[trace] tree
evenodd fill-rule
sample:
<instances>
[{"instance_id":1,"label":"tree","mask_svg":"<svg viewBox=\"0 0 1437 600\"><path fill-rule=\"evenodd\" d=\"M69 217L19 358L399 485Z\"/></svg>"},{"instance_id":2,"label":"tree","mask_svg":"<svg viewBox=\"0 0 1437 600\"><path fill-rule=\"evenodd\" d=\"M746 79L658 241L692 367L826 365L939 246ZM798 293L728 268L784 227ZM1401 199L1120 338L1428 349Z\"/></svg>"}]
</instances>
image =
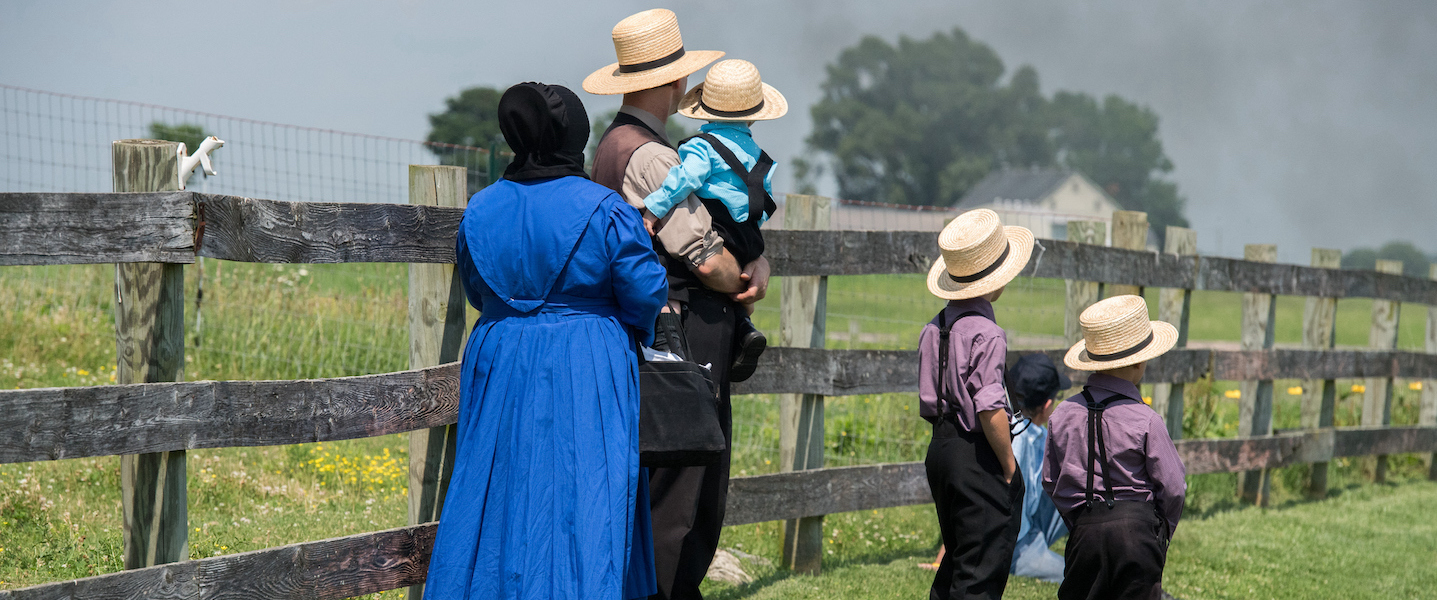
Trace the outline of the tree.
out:
<instances>
[{"instance_id":1,"label":"tree","mask_svg":"<svg viewBox=\"0 0 1437 600\"><path fill-rule=\"evenodd\" d=\"M210 134L205 131L201 125L189 123L184 123L173 125L158 121L154 121L149 126L149 135L151 139L179 142L184 143L188 152L193 153Z\"/></svg>"},{"instance_id":2,"label":"tree","mask_svg":"<svg viewBox=\"0 0 1437 600\"><path fill-rule=\"evenodd\" d=\"M1146 211L1160 237L1166 225L1186 225L1182 199L1175 184L1157 178L1173 169L1157 137L1158 117L1149 109L1112 95L1100 102L1082 93L1060 92L1050 100L1041 93L1037 71L1024 65L1005 78L1006 70L996 52L957 28L920 41L901 36L895 46L871 35L841 52L836 62L828 66L821 99L811 110L814 128L807 141L811 150L825 154L844 198L921 205L953 205L984 176L1000 167L1056 166L1084 172L1126 208ZM809 160L815 173L822 167Z\"/></svg>"},{"instance_id":3,"label":"tree","mask_svg":"<svg viewBox=\"0 0 1437 600\"><path fill-rule=\"evenodd\" d=\"M939 33L924 41L901 37L896 47L872 35L842 52L836 63L828 66L822 99L810 109L815 128L807 140L811 148L831 155L841 195L851 199L922 205L951 205L988 172L1001 164L1050 164L1053 153L1040 116L1044 105L1033 69L1023 69L1005 86L1002 81L1005 69L999 57L986 45L969 39L961 29L955 29L949 34Z\"/></svg>"},{"instance_id":4,"label":"tree","mask_svg":"<svg viewBox=\"0 0 1437 600\"><path fill-rule=\"evenodd\" d=\"M1101 187L1126 209L1147 212L1155 231L1162 237L1167 225L1187 227L1189 221L1182 215L1186 200L1179 195L1175 184L1156 178L1173 170L1173 165L1166 155L1157 136L1158 118L1150 109L1127 101L1115 95L1108 95L1100 105L1095 99L1084 94L1057 91L1049 107L1054 143L1058 151L1057 162L1066 168L1082 172Z\"/></svg>"},{"instance_id":5,"label":"tree","mask_svg":"<svg viewBox=\"0 0 1437 600\"><path fill-rule=\"evenodd\" d=\"M1358 248L1344 254L1341 262L1342 268L1370 270L1375 269L1377 260L1397 260L1403 263L1403 274L1410 277L1429 277L1430 259L1412 243L1405 241L1390 241L1378 249Z\"/></svg>"},{"instance_id":6,"label":"tree","mask_svg":"<svg viewBox=\"0 0 1437 600\"><path fill-rule=\"evenodd\" d=\"M462 90L459 95L445 99L446 109L443 113L430 114L431 131L426 139L430 142L484 148L495 142L504 143L499 126L497 112L501 91L491 87L480 86ZM442 147L431 147L434 152L442 155L446 149Z\"/></svg>"}]
</instances>

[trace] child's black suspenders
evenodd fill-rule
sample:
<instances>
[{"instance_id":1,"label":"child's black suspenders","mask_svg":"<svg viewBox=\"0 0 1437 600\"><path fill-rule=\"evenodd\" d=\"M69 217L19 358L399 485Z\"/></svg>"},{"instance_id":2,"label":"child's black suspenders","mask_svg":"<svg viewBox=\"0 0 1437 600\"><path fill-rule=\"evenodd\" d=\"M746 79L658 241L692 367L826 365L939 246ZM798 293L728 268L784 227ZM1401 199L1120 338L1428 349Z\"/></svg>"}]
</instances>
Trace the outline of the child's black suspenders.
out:
<instances>
[{"instance_id":1,"label":"child's black suspenders","mask_svg":"<svg viewBox=\"0 0 1437 600\"><path fill-rule=\"evenodd\" d=\"M706 133L699 133L684 140L699 138L704 140L714 149L730 168L736 174L743 180L747 188L749 202L748 221L765 212L772 214L776 209L776 205L764 186L764 182L774 162L765 151L760 150L760 154L753 169L746 168L738 157L723 143L716 136Z\"/></svg>"},{"instance_id":2,"label":"child's black suspenders","mask_svg":"<svg viewBox=\"0 0 1437 600\"><path fill-rule=\"evenodd\" d=\"M1095 488L1095 474L1094 461L1098 461L1104 477L1103 485L1108 493L1105 499L1100 491L1095 495L1111 509L1115 502L1115 494L1112 489L1112 481L1110 475L1109 464L1103 431L1103 415L1105 410L1113 400L1126 396L1117 395L1097 403L1085 385L1082 394L1085 400L1088 413L1088 450L1085 465L1087 472L1085 496L1085 505L1090 507L1094 504Z\"/></svg>"},{"instance_id":3,"label":"child's black suspenders","mask_svg":"<svg viewBox=\"0 0 1437 600\"><path fill-rule=\"evenodd\" d=\"M941 398L947 392L945 375L948 367L949 345L951 327L963 318L970 316L985 316L977 311L967 311L960 314L950 324L946 320L946 307L939 315L939 386L938 393ZM1016 436L1026 430L1028 425L1031 421L1021 416L1021 410L1014 406L1007 394L1006 364L1005 364L1002 377L1004 388L1004 392L1010 417L1010 436ZM952 415L943 414L940 418L947 418ZM944 399L946 405L948 400Z\"/></svg>"}]
</instances>

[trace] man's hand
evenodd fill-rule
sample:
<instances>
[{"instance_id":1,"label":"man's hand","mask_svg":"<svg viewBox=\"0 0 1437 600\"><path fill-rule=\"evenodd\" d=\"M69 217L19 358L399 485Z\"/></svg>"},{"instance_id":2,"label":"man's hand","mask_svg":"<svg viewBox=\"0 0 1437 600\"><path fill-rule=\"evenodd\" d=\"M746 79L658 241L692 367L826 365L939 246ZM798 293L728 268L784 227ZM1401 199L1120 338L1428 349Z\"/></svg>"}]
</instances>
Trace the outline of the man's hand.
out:
<instances>
[{"instance_id":1,"label":"man's hand","mask_svg":"<svg viewBox=\"0 0 1437 600\"><path fill-rule=\"evenodd\" d=\"M740 280L745 284L745 289L738 293L730 295L732 299L738 302L749 306L751 311L752 305L766 296L771 271L769 263L765 257L761 257L745 265L740 274Z\"/></svg>"},{"instance_id":2,"label":"man's hand","mask_svg":"<svg viewBox=\"0 0 1437 600\"><path fill-rule=\"evenodd\" d=\"M643 210L642 213L644 224L648 232L651 237L655 235L655 227L659 220L654 214L647 210Z\"/></svg>"}]
</instances>

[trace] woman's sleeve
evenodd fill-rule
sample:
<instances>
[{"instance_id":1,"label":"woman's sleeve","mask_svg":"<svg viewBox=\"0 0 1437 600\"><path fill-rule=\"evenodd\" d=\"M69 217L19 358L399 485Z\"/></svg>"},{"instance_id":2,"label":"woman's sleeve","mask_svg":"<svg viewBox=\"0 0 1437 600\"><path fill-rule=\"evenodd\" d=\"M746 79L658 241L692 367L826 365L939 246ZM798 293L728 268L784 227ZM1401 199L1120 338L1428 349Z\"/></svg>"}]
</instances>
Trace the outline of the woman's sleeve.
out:
<instances>
[{"instance_id":1,"label":"woman's sleeve","mask_svg":"<svg viewBox=\"0 0 1437 600\"><path fill-rule=\"evenodd\" d=\"M462 221L456 241L456 267L459 271L461 282L467 299L471 306L478 310L482 310L483 305L482 298L477 285L482 280L473 262L472 257L468 250L463 228Z\"/></svg>"},{"instance_id":2,"label":"woman's sleeve","mask_svg":"<svg viewBox=\"0 0 1437 600\"><path fill-rule=\"evenodd\" d=\"M645 207L657 217L662 218L676 205L702 186L711 173L711 164L707 143L699 139L694 139L680 146L678 150L680 163L670 169L661 187L644 199Z\"/></svg>"},{"instance_id":3,"label":"woman's sleeve","mask_svg":"<svg viewBox=\"0 0 1437 600\"><path fill-rule=\"evenodd\" d=\"M667 300L668 288L665 270L652 249L650 238L638 211L615 197L616 199L610 212L611 217L606 232L607 244L610 250L610 277L616 299L620 309L620 321L638 331L640 341L646 345L652 344L654 323L659 312Z\"/></svg>"}]
</instances>

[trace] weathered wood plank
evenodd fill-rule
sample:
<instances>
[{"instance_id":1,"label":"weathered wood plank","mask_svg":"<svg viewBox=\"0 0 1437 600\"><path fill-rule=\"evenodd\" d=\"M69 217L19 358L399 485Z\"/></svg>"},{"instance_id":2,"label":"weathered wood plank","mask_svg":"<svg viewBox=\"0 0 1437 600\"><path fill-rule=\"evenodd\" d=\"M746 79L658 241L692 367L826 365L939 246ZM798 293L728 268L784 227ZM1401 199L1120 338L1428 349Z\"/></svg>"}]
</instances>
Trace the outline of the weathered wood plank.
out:
<instances>
[{"instance_id":1,"label":"weathered wood plank","mask_svg":"<svg viewBox=\"0 0 1437 600\"><path fill-rule=\"evenodd\" d=\"M780 395L780 471L787 472L824 468L824 395L809 393L786 393ZM780 342L781 346L823 349L826 337L827 276L783 276L780 315ZM782 541L782 562L785 567L798 572L814 575L820 573L823 544L822 515L785 521ZM791 231L825 229L829 226L832 200L825 197L791 194L786 199L784 229Z\"/></svg>"},{"instance_id":2,"label":"weathered wood plank","mask_svg":"<svg viewBox=\"0 0 1437 600\"><path fill-rule=\"evenodd\" d=\"M0 265L93 264L143 262L166 263L193 263L195 209L191 192L172 191L156 193L0 193Z\"/></svg>"},{"instance_id":3,"label":"weathered wood plank","mask_svg":"<svg viewBox=\"0 0 1437 600\"><path fill-rule=\"evenodd\" d=\"M206 448L292 444L376 436L450 424L456 421L459 379L457 362L428 369L348 378L288 381L209 381L0 391L0 463Z\"/></svg>"},{"instance_id":4,"label":"weathered wood plank","mask_svg":"<svg viewBox=\"0 0 1437 600\"><path fill-rule=\"evenodd\" d=\"M184 273L182 264L145 262L116 264L114 316L117 353L116 378L119 384L170 382L183 380L184 356ZM187 482L187 458L183 450L120 456L122 508L123 564L127 570L188 559ZM121 140L112 143L113 185L114 192L178 192L178 143L154 140Z\"/></svg>"},{"instance_id":5,"label":"weathered wood plank","mask_svg":"<svg viewBox=\"0 0 1437 600\"><path fill-rule=\"evenodd\" d=\"M1273 383L1271 379L1243 380L1240 384L1239 417L1238 434L1244 437L1266 436L1272 434ZM1244 293L1242 305L1241 349L1246 350L1271 349L1275 341L1276 294ZM1239 485L1240 496L1246 501L1266 506L1269 499L1269 476L1266 471L1257 470L1241 473ZM1276 246L1267 244L1247 244L1244 250L1244 259L1259 263L1274 263L1276 259Z\"/></svg>"},{"instance_id":6,"label":"weathered wood plank","mask_svg":"<svg viewBox=\"0 0 1437 600\"><path fill-rule=\"evenodd\" d=\"M731 479L724 522L726 526L908 505L933 502L922 462L902 463L831 468Z\"/></svg>"},{"instance_id":7,"label":"weathered wood plank","mask_svg":"<svg viewBox=\"0 0 1437 600\"><path fill-rule=\"evenodd\" d=\"M1087 308L1101 299L1102 284L1096 281L1086 281L1067 279L1065 283L1065 342L1073 344L1083 337L1078 317ZM1103 245L1106 239L1106 223L1099 221L1070 221L1067 225L1067 237L1070 242L1082 244ZM1034 258L1030 258L1030 268L1036 268L1036 263ZM1045 252L1040 251L1036 261L1040 261ZM1054 364L1063 364L1060 359Z\"/></svg>"},{"instance_id":8,"label":"weathered wood plank","mask_svg":"<svg viewBox=\"0 0 1437 600\"><path fill-rule=\"evenodd\" d=\"M1112 217L1113 230L1112 241L1112 247L1139 251L1146 250L1146 245L1149 226L1146 212L1120 210L1113 212ZM1108 286L1105 295L1109 297L1120 295L1143 295L1143 289L1142 285L1118 284Z\"/></svg>"},{"instance_id":9,"label":"weathered wood plank","mask_svg":"<svg viewBox=\"0 0 1437 600\"><path fill-rule=\"evenodd\" d=\"M145 599L206 600L261 598L280 600L339 599L384 591L424 582L437 525L426 524L165 565L0 592L0 600Z\"/></svg>"},{"instance_id":10,"label":"weathered wood plank","mask_svg":"<svg viewBox=\"0 0 1437 600\"><path fill-rule=\"evenodd\" d=\"M197 216L203 224L198 252L201 256L250 262L330 263L335 262L453 262L453 241L462 213L460 209L389 204L292 202L176 192L160 203L171 208L152 223L141 213L109 211L124 218L94 212L107 203L102 194L0 194L0 265L117 262L193 262L193 230L187 222ZM1370 297L1437 306L1437 281L1369 271L1329 269L1211 257L1159 255L1151 252L1044 239L1022 275L1139 286L1339 298ZM933 232L873 231L773 231L766 232L766 254L776 276L926 273L938 252ZM45 239L23 242L9 232L44 230L40 223L57 223ZM70 212L70 216L43 216L49 206ZM69 249L56 254L28 252L30 248ZM195 198L203 215L186 206L184 198ZM139 206L151 203L138 195L127 202ZM83 228L86 223L107 223L103 229Z\"/></svg>"},{"instance_id":11,"label":"weathered wood plank","mask_svg":"<svg viewBox=\"0 0 1437 600\"><path fill-rule=\"evenodd\" d=\"M1182 438L1182 424L1184 413L1184 398L1185 384L1181 382L1155 384L1152 399L1152 407L1166 422L1170 438L1176 440ZM1163 288L1159 292L1158 319L1174 325L1178 331L1177 348L1186 348L1187 342L1192 290ZM1165 232L1165 253L1183 256L1195 255L1197 250L1195 230L1168 225Z\"/></svg>"},{"instance_id":12,"label":"weathered wood plank","mask_svg":"<svg viewBox=\"0 0 1437 600\"><path fill-rule=\"evenodd\" d=\"M415 263L453 263L455 241L463 209L453 207L385 204L291 202L213 195L197 195L203 231L199 251L200 256L245 262L276 263L406 262Z\"/></svg>"},{"instance_id":13,"label":"weathered wood plank","mask_svg":"<svg viewBox=\"0 0 1437 600\"><path fill-rule=\"evenodd\" d=\"M1360 422L1365 426L1380 426L1390 424L1394 382L1391 377L1367 379ZM1401 302L1377 298L1373 303L1369 347L1380 350L1396 349ZM1371 459L1374 482L1384 482L1386 477L1387 456L1377 456ZM1403 262L1390 260L1377 260L1376 271L1384 273L1399 274L1403 273Z\"/></svg>"},{"instance_id":14,"label":"weathered wood plank","mask_svg":"<svg viewBox=\"0 0 1437 600\"><path fill-rule=\"evenodd\" d=\"M337 599L421 584L426 576L437 524L431 523L192 561L183 562L0 592L0 600L102 599L117 598L210 599L255 597ZM819 469L730 479L725 526L729 526L932 502L922 462ZM1437 426L1382 428L1346 428L1285 434L1255 439L1186 440L1176 442L1189 474L1269 468L1338 457L1383 453L1426 452L1437 448Z\"/></svg>"},{"instance_id":15,"label":"weathered wood plank","mask_svg":"<svg viewBox=\"0 0 1437 600\"><path fill-rule=\"evenodd\" d=\"M288 381L214 381L0 391L0 463L20 462L184 449L305 443L392 434L454 423L457 415L458 364L451 363L430 369L346 378ZM1176 349L1149 363L1146 382L1194 381L1211 369L1218 380L1388 377L1437 379L1437 356L1416 352L1320 351L1281 349L1249 352ZM917 391L917 356L915 351L847 350L771 347L752 380L734 385L734 394L800 393L830 396ZM1075 382L1085 381L1087 373L1068 371ZM1064 350L1046 350L1058 365ZM1010 362L1027 352L1011 351Z\"/></svg>"},{"instance_id":16,"label":"weathered wood plank","mask_svg":"<svg viewBox=\"0 0 1437 600\"><path fill-rule=\"evenodd\" d=\"M1306 298L1304 314L1303 337L1303 347L1307 349L1322 350L1334 348L1335 342L1336 298L1314 297ZM1335 409L1336 383L1334 379L1307 379L1302 382L1301 426L1306 429L1314 429L1332 427ZM1324 461L1314 462L1309 472L1307 494L1311 498L1318 499L1326 497L1328 490L1328 463ZM1312 266L1326 268L1340 268L1341 250L1312 248Z\"/></svg>"},{"instance_id":17,"label":"weathered wood plank","mask_svg":"<svg viewBox=\"0 0 1437 600\"><path fill-rule=\"evenodd\" d=\"M459 272L450 264L410 263L409 268L408 307L409 369L425 368L460 360L465 338L465 306L467 302ZM408 524L412 525L439 520L454 467L458 430L457 424L411 432L409 436ZM467 168L454 166L409 165L410 204L421 206L443 206L464 209L467 198ZM419 600L423 599L423 585L415 585L407 590L408 599Z\"/></svg>"},{"instance_id":18,"label":"weathered wood plank","mask_svg":"<svg viewBox=\"0 0 1437 600\"><path fill-rule=\"evenodd\" d=\"M1181 256L1044 239L1021 275L1057 279L1070 279L1154 287L1342 298L1353 297L1375 297L1437 306L1437 281L1366 271L1333 269L1202 256ZM937 255L936 236L930 232L864 231L766 231L766 251L775 275L838 275L926 273Z\"/></svg>"},{"instance_id":19,"label":"weathered wood plank","mask_svg":"<svg viewBox=\"0 0 1437 600\"><path fill-rule=\"evenodd\" d=\"M1437 426L1437 377L1429 377L1421 382L1422 392L1418 423L1425 426ZM1428 307L1424 343L1425 351L1431 355L1437 355L1437 305ZM1423 457L1427 462L1430 480L1437 480L1437 454L1428 454ZM1437 263L1429 266L1429 275L1433 280L1437 280Z\"/></svg>"}]
</instances>

